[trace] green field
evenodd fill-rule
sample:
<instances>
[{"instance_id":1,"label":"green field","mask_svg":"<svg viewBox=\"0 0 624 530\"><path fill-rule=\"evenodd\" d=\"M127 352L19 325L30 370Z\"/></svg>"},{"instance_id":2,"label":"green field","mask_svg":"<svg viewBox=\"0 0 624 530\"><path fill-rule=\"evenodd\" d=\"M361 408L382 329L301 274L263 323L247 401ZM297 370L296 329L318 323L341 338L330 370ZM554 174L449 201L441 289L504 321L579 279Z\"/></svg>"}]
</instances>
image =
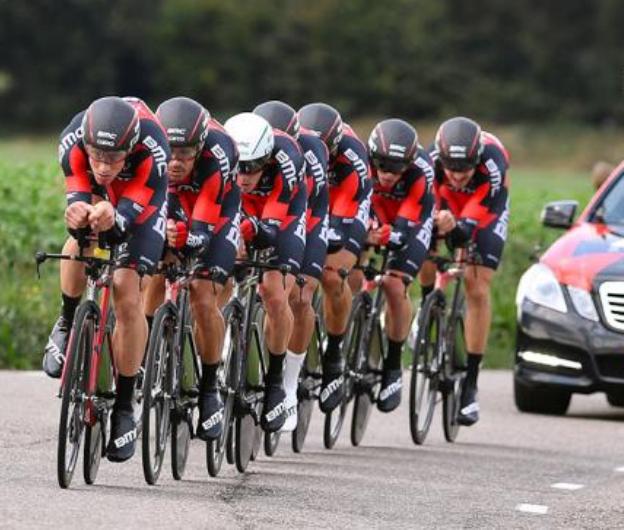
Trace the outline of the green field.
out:
<instances>
[{"instance_id":1,"label":"green field","mask_svg":"<svg viewBox=\"0 0 624 530\"><path fill-rule=\"evenodd\" d=\"M35 368L39 366L42 348L59 307L58 265L46 263L40 281L36 278L33 255L38 248L57 252L64 241L62 179L55 158L55 145L52 139L41 140L16 140L0 142L0 173L4 176L0 182L0 347L0 367ZM493 324L487 360L489 367L505 367L511 364L515 321L514 290L520 275L530 263L536 244L551 242L558 232L541 228L538 218L543 204L551 200L568 198L577 200L584 206L592 192L588 171L599 144L605 145L604 139L590 134L566 142L583 148L559 147L554 160L545 160L537 169L533 156L528 164L527 148L519 131L515 137L514 129L507 129L501 137L512 144L511 152L515 161L511 173L511 215L508 241L502 266L496 277L493 292L494 309ZM567 154L572 152L579 169L574 170ZM529 142L540 142L539 134ZM538 157L545 156L542 147Z\"/></svg>"}]
</instances>

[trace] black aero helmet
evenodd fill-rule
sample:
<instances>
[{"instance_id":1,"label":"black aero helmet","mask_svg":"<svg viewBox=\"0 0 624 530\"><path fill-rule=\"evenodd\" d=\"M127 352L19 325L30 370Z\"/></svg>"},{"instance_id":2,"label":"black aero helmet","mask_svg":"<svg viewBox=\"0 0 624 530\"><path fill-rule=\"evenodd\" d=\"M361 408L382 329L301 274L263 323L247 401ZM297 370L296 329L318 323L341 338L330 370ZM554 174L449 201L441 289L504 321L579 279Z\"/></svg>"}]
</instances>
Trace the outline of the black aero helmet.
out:
<instances>
[{"instance_id":1,"label":"black aero helmet","mask_svg":"<svg viewBox=\"0 0 624 530\"><path fill-rule=\"evenodd\" d=\"M395 173L403 173L415 159L418 149L418 136L416 130L406 122L399 119L388 119L378 123L371 133L368 141L369 153L372 165L380 170Z\"/></svg>"},{"instance_id":2,"label":"black aero helmet","mask_svg":"<svg viewBox=\"0 0 624 530\"><path fill-rule=\"evenodd\" d=\"M117 96L110 96L98 99L91 103L84 115L82 120L83 138L84 143L105 151L128 151L132 149L138 140L140 133L140 124L138 111L129 103Z\"/></svg>"},{"instance_id":3,"label":"black aero helmet","mask_svg":"<svg viewBox=\"0 0 624 530\"><path fill-rule=\"evenodd\" d=\"M298 137L300 127L297 112L289 105L283 102L277 100L273 100L261 104L255 107L252 113L259 115L269 122L272 127L282 131L296 138Z\"/></svg>"},{"instance_id":4,"label":"black aero helmet","mask_svg":"<svg viewBox=\"0 0 624 530\"><path fill-rule=\"evenodd\" d=\"M448 120L443 123L438 130L435 141L435 147L438 153L439 158L443 166L450 170L461 171L466 171L475 167L478 163L483 150L483 146L481 138L481 128L477 123L470 119L465 117L456 117Z\"/></svg>"},{"instance_id":5,"label":"black aero helmet","mask_svg":"<svg viewBox=\"0 0 624 530\"><path fill-rule=\"evenodd\" d=\"M343 136L343 124L342 119L338 111L329 105L322 103L312 103L301 108L298 113L299 122L301 126L312 131L320 137L326 144L330 152L334 152Z\"/></svg>"},{"instance_id":6,"label":"black aero helmet","mask_svg":"<svg viewBox=\"0 0 624 530\"><path fill-rule=\"evenodd\" d=\"M158 108L156 114L161 124L165 129L171 147L188 147L197 146L202 147L208 132L208 126L210 118L209 112L200 104L194 100L187 97L177 97L164 101Z\"/></svg>"}]
</instances>

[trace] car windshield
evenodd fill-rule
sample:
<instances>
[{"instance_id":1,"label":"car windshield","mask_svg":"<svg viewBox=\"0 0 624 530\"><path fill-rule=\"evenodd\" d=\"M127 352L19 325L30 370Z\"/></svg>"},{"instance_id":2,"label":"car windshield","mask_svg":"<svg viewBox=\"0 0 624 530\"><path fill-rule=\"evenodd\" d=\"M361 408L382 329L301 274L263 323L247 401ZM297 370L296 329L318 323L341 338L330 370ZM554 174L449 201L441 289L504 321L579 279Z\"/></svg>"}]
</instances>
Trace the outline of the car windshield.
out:
<instances>
[{"instance_id":1,"label":"car windshield","mask_svg":"<svg viewBox=\"0 0 624 530\"><path fill-rule=\"evenodd\" d=\"M595 208L591 216L591 220L595 222L600 222L622 231L624 230L624 172L607 190Z\"/></svg>"}]
</instances>

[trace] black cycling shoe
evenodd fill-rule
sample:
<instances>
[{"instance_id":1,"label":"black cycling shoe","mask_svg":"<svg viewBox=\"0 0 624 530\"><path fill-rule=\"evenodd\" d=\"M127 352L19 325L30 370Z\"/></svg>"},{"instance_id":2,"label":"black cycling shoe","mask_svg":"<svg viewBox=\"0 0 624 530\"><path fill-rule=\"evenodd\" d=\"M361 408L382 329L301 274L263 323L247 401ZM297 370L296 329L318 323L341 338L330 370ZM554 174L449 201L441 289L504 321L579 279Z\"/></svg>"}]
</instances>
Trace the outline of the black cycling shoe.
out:
<instances>
[{"instance_id":1,"label":"black cycling shoe","mask_svg":"<svg viewBox=\"0 0 624 530\"><path fill-rule=\"evenodd\" d=\"M264 403L260 422L263 430L267 432L276 432L282 428L286 420L286 393L281 383L268 383L265 388Z\"/></svg>"},{"instance_id":2,"label":"black cycling shoe","mask_svg":"<svg viewBox=\"0 0 624 530\"><path fill-rule=\"evenodd\" d=\"M383 372L381 387L377 401L377 408L382 412L390 412L396 409L399 405L401 400L402 378L402 369L388 369Z\"/></svg>"},{"instance_id":3,"label":"black cycling shoe","mask_svg":"<svg viewBox=\"0 0 624 530\"><path fill-rule=\"evenodd\" d=\"M331 362L324 360L323 365L322 382L319 400L319 406L322 412L327 413L332 411L342 403L345 393L345 381L343 364L341 360Z\"/></svg>"},{"instance_id":4,"label":"black cycling shoe","mask_svg":"<svg viewBox=\"0 0 624 530\"><path fill-rule=\"evenodd\" d=\"M45 348L42 363L42 368L47 375L52 378L60 378L62 373L69 332L71 325L63 316L60 316L54 325Z\"/></svg>"},{"instance_id":5,"label":"black cycling shoe","mask_svg":"<svg viewBox=\"0 0 624 530\"><path fill-rule=\"evenodd\" d=\"M106 452L108 460L112 462L122 462L128 460L134 455L137 436L137 425L135 420L133 411L131 410L113 408L111 416L111 426L110 437Z\"/></svg>"},{"instance_id":6,"label":"black cycling shoe","mask_svg":"<svg viewBox=\"0 0 624 530\"><path fill-rule=\"evenodd\" d=\"M473 386L464 384L462 388L462 393L460 401L460 409L457 420L460 425L466 426L470 426L476 423L479 419L479 405L477 399L477 389Z\"/></svg>"},{"instance_id":7,"label":"black cycling shoe","mask_svg":"<svg viewBox=\"0 0 624 530\"><path fill-rule=\"evenodd\" d=\"M200 394L199 401L199 407L200 415L197 430L197 437L203 440L207 441L219 438L221 436L224 411L223 403L220 395L217 389Z\"/></svg>"}]
</instances>

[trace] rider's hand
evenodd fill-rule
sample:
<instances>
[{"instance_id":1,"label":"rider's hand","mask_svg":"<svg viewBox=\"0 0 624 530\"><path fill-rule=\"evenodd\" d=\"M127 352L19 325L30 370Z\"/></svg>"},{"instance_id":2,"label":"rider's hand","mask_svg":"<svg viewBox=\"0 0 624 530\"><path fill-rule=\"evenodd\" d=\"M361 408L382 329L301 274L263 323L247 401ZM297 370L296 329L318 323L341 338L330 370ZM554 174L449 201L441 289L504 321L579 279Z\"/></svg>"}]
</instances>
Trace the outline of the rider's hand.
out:
<instances>
[{"instance_id":1,"label":"rider's hand","mask_svg":"<svg viewBox=\"0 0 624 530\"><path fill-rule=\"evenodd\" d=\"M383 224L376 228L369 230L367 237L367 243L370 245L381 246L386 245L390 237L390 234L392 230L392 226L389 224Z\"/></svg>"},{"instance_id":2,"label":"rider's hand","mask_svg":"<svg viewBox=\"0 0 624 530\"><path fill-rule=\"evenodd\" d=\"M186 244L188 236L188 228L186 223L182 221L176 221L172 219L168 219L166 228L167 240L169 246L180 250Z\"/></svg>"},{"instance_id":3,"label":"rider's hand","mask_svg":"<svg viewBox=\"0 0 624 530\"><path fill-rule=\"evenodd\" d=\"M441 235L447 234L449 232L456 226L456 220L452 213L448 210L440 210L435 213L434 221L438 229L438 233Z\"/></svg>"},{"instance_id":4,"label":"rider's hand","mask_svg":"<svg viewBox=\"0 0 624 530\"><path fill-rule=\"evenodd\" d=\"M75 230L86 227L89 223L89 216L94 207L92 205L85 202L80 201L70 204L65 211L65 221L68 227L69 228Z\"/></svg>"},{"instance_id":5,"label":"rider's hand","mask_svg":"<svg viewBox=\"0 0 624 530\"><path fill-rule=\"evenodd\" d=\"M88 220L92 230L97 233L106 231L112 228L115 222L115 210L112 204L107 201L101 201L95 205L89 215Z\"/></svg>"}]
</instances>

